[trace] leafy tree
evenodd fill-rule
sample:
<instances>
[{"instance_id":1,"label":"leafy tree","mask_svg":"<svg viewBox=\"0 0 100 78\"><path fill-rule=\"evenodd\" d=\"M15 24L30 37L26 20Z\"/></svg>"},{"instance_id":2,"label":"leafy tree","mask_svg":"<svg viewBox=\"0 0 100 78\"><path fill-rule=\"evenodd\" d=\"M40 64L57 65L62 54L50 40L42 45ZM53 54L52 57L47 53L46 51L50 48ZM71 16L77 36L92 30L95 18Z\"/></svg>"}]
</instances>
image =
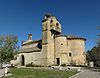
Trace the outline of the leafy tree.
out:
<instances>
[{"instance_id":1,"label":"leafy tree","mask_svg":"<svg viewBox=\"0 0 100 78\"><path fill-rule=\"evenodd\" d=\"M17 45L18 41L18 37L13 35L5 35L7 36L1 35L0 38L0 56L1 54L0 58L1 56L1 61L4 62L8 62L14 58L14 54L16 54L18 50L18 46Z\"/></svg>"},{"instance_id":2,"label":"leafy tree","mask_svg":"<svg viewBox=\"0 0 100 78\"><path fill-rule=\"evenodd\" d=\"M99 65L100 67L100 38L98 38L97 43L97 62Z\"/></svg>"},{"instance_id":3,"label":"leafy tree","mask_svg":"<svg viewBox=\"0 0 100 78\"><path fill-rule=\"evenodd\" d=\"M96 41L97 45L93 47L90 51L87 51L87 56L86 54L87 58L87 61L94 61L94 62L96 66L100 66L100 34L98 35L99 39L98 37ZM100 30L100 26L99 25L98 30Z\"/></svg>"},{"instance_id":4,"label":"leafy tree","mask_svg":"<svg viewBox=\"0 0 100 78\"><path fill-rule=\"evenodd\" d=\"M100 36L96 41L98 49L100 49Z\"/></svg>"},{"instance_id":5,"label":"leafy tree","mask_svg":"<svg viewBox=\"0 0 100 78\"><path fill-rule=\"evenodd\" d=\"M92 50L87 51L86 58L88 62L91 61L93 61L95 65L96 66L100 66L100 51L99 46L96 46L91 49Z\"/></svg>"}]
</instances>

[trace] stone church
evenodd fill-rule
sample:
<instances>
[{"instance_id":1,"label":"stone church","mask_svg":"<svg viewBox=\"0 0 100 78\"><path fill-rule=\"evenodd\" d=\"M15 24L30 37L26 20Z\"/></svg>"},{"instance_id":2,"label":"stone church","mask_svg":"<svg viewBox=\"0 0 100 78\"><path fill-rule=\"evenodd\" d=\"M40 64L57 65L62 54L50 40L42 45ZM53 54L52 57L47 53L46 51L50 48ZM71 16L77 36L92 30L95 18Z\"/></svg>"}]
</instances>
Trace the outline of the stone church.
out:
<instances>
[{"instance_id":1,"label":"stone church","mask_svg":"<svg viewBox=\"0 0 100 78\"><path fill-rule=\"evenodd\" d=\"M16 60L12 60L11 63L16 64L22 66L24 66L30 63L32 63L36 65L48 66L51 65L59 65L63 64L70 65L72 64L77 65L85 65L86 61L85 50L85 43L86 39L84 38L79 37L75 36L65 35L62 34L62 28L60 23L56 17L48 14L47 13L42 21L42 39L38 40L32 40L32 34L28 34L28 40L24 41L22 41L22 45L20 51L19 49L19 54L17 56Z\"/></svg>"}]
</instances>

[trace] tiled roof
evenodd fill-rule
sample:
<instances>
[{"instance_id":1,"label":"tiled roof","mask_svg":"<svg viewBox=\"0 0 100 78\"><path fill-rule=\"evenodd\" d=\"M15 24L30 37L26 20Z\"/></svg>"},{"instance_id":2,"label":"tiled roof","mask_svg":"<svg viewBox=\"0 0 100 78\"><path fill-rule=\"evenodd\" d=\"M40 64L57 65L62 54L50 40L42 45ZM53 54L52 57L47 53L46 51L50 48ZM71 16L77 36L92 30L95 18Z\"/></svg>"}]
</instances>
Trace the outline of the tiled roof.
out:
<instances>
[{"instance_id":1,"label":"tiled roof","mask_svg":"<svg viewBox=\"0 0 100 78\"><path fill-rule=\"evenodd\" d=\"M38 40L36 40L27 42L22 44L22 46L25 45L31 44L35 43L42 42L42 39Z\"/></svg>"},{"instance_id":2,"label":"tiled roof","mask_svg":"<svg viewBox=\"0 0 100 78\"><path fill-rule=\"evenodd\" d=\"M37 47L32 47L30 48L23 49L23 48L18 51L20 52L38 52L42 50Z\"/></svg>"},{"instance_id":3,"label":"tiled roof","mask_svg":"<svg viewBox=\"0 0 100 78\"><path fill-rule=\"evenodd\" d=\"M63 35L62 34L55 36L58 37L65 37L70 40L75 39L80 39L85 40L87 39L77 36L67 35Z\"/></svg>"},{"instance_id":4,"label":"tiled roof","mask_svg":"<svg viewBox=\"0 0 100 78\"><path fill-rule=\"evenodd\" d=\"M85 40L87 39L77 36L72 36L68 35L70 36L65 36L69 39L80 39Z\"/></svg>"}]
</instances>

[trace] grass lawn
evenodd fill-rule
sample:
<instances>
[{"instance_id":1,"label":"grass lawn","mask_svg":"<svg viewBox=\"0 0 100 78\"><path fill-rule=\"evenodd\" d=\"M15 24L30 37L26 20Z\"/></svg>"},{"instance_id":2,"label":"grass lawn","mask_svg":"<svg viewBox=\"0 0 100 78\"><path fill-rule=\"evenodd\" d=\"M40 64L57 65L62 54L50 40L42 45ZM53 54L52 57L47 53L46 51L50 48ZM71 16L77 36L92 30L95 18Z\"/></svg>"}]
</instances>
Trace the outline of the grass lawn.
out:
<instances>
[{"instance_id":1,"label":"grass lawn","mask_svg":"<svg viewBox=\"0 0 100 78\"><path fill-rule=\"evenodd\" d=\"M10 72L14 75L7 77L3 77L6 78L68 78L73 75L77 73L76 71L70 71L72 70L68 71L56 70L39 69L27 68L12 68L11 70L10 68Z\"/></svg>"}]
</instances>

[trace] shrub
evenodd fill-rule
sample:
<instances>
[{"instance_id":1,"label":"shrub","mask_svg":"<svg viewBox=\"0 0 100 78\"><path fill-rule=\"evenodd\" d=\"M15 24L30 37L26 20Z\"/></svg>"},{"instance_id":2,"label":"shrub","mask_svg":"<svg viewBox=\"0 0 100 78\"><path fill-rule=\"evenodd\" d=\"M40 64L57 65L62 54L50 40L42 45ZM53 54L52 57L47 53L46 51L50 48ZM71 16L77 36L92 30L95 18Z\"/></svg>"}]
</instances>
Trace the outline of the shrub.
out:
<instances>
[{"instance_id":1,"label":"shrub","mask_svg":"<svg viewBox=\"0 0 100 78\"><path fill-rule=\"evenodd\" d=\"M66 66L66 64L61 64L61 66Z\"/></svg>"},{"instance_id":2,"label":"shrub","mask_svg":"<svg viewBox=\"0 0 100 78\"><path fill-rule=\"evenodd\" d=\"M54 64L51 66L60 66L58 64Z\"/></svg>"},{"instance_id":3,"label":"shrub","mask_svg":"<svg viewBox=\"0 0 100 78\"><path fill-rule=\"evenodd\" d=\"M32 61L31 63L27 64L26 67L34 67L34 65Z\"/></svg>"},{"instance_id":4,"label":"shrub","mask_svg":"<svg viewBox=\"0 0 100 78\"><path fill-rule=\"evenodd\" d=\"M47 66L50 67L51 67L51 65Z\"/></svg>"},{"instance_id":5,"label":"shrub","mask_svg":"<svg viewBox=\"0 0 100 78\"><path fill-rule=\"evenodd\" d=\"M40 65L38 65L33 64L33 62L32 62L28 64L27 63L26 67L44 67Z\"/></svg>"}]
</instances>

